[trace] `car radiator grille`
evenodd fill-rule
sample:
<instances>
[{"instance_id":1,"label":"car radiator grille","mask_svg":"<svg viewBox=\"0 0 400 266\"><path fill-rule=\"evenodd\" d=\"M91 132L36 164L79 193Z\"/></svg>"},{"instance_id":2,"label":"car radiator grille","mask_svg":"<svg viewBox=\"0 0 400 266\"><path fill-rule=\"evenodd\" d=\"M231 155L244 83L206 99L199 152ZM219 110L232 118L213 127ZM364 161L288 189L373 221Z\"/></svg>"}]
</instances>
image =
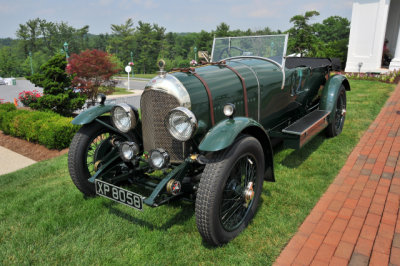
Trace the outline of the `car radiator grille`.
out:
<instances>
[{"instance_id":1,"label":"car radiator grille","mask_svg":"<svg viewBox=\"0 0 400 266\"><path fill-rule=\"evenodd\" d=\"M171 162L182 162L187 157L188 153L187 149L185 149L186 143L181 142L173 138L165 127L164 120L170 110L179 106L178 100L174 97L164 92L153 90L146 90L141 97L141 113L143 137L144 150L149 151L156 148L161 148L165 150L169 153Z\"/></svg>"}]
</instances>

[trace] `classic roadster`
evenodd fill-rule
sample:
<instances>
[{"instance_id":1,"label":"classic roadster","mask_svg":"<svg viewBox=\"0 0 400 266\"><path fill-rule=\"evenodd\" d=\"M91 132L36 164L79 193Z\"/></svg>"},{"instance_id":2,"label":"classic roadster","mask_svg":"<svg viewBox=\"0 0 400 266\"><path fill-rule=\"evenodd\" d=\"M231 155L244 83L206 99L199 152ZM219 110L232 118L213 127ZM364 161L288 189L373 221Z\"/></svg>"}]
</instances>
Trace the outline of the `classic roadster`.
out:
<instances>
[{"instance_id":1,"label":"classic roadster","mask_svg":"<svg viewBox=\"0 0 400 266\"><path fill-rule=\"evenodd\" d=\"M77 116L71 123L82 126L74 137L70 146L68 161L71 178L78 189L86 196L100 195L140 210L146 205L156 207L178 198L195 201L195 213L198 230L205 241L213 245L221 245L236 237L250 222L256 211L264 181L275 182L272 143L276 140L282 141L289 148L300 148L324 129L328 137L333 137L341 133L345 119L346 109L346 91L350 90L349 82L343 75L330 75L330 71L336 68L335 60L323 58L309 58L285 57L288 35L215 38L210 62L190 68L173 69L170 73L165 72L163 60L159 62L160 74L148 82L141 97L140 111L127 104L106 105L104 95L99 95L99 105L91 108Z\"/></svg>"}]
</instances>

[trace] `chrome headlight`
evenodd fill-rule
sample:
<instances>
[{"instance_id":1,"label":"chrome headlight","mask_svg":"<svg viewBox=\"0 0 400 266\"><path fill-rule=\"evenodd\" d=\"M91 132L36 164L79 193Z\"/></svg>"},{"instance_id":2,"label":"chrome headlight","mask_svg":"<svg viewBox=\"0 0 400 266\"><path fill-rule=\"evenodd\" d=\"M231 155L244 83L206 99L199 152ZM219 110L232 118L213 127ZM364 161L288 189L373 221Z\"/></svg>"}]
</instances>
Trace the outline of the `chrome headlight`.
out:
<instances>
[{"instance_id":1,"label":"chrome headlight","mask_svg":"<svg viewBox=\"0 0 400 266\"><path fill-rule=\"evenodd\" d=\"M195 116L191 111L186 108L182 107L177 107L170 111L166 118L166 126L170 134L176 139L180 141L186 141L190 139L193 135L197 127L197 120Z\"/></svg>"},{"instance_id":2,"label":"chrome headlight","mask_svg":"<svg viewBox=\"0 0 400 266\"><path fill-rule=\"evenodd\" d=\"M113 107L111 111L112 122L117 129L125 133L132 129L136 127L137 122L135 114L133 110L129 105L125 103L121 103Z\"/></svg>"},{"instance_id":3,"label":"chrome headlight","mask_svg":"<svg viewBox=\"0 0 400 266\"><path fill-rule=\"evenodd\" d=\"M134 156L138 155L139 151L139 145L134 142L123 142L119 147L120 151L120 155L123 160L127 162L128 161L132 160L134 157Z\"/></svg>"},{"instance_id":4,"label":"chrome headlight","mask_svg":"<svg viewBox=\"0 0 400 266\"><path fill-rule=\"evenodd\" d=\"M169 163L170 158L168 153L164 150L162 149L154 149L149 152L149 159L148 161L151 167L155 169L162 169L166 167Z\"/></svg>"}]
</instances>

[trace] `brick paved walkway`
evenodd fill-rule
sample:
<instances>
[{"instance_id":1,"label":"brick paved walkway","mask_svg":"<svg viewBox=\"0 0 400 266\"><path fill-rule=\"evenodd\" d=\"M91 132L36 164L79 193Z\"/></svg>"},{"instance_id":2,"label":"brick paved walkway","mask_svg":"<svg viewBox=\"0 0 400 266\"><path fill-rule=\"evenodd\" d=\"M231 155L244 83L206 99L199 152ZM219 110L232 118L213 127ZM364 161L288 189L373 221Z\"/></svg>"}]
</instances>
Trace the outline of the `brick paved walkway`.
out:
<instances>
[{"instance_id":1,"label":"brick paved walkway","mask_svg":"<svg viewBox=\"0 0 400 266\"><path fill-rule=\"evenodd\" d=\"M277 259L274 265L369 265L400 265L400 217L399 212L400 188L400 82L392 95L388 100L376 119L371 125L351 154L343 168L330 186Z\"/></svg>"}]
</instances>

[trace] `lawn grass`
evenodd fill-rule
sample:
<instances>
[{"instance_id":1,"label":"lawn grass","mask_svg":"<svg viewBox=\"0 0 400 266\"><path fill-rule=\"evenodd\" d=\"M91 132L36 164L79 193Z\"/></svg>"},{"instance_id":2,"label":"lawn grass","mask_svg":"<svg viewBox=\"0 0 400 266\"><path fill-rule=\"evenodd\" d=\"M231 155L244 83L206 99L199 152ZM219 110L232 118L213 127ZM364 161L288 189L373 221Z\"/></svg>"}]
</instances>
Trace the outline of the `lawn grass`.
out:
<instances>
[{"instance_id":1,"label":"lawn grass","mask_svg":"<svg viewBox=\"0 0 400 266\"><path fill-rule=\"evenodd\" d=\"M138 78L150 79L158 75L157 73L149 74L136 74L135 72L133 79ZM116 76L121 77L127 77L128 75L124 73L125 74L119 74ZM132 76L130 73L130 78L132 78Z\"/></svg>"},{"instance_id":2,"label":"lawn grass","mask_svg":"<svg viewBox=\"0 0 400 266\"><path fill-rule=\"evenodd\" d=\"M134 94L134 92L126 89L127 88L115 87L115 91L110 95L121 95L130 94Z\"/></svg>"},{"instance_id":3,"label":"lawn grass","mask_svg":"<svg viewBox=\"0 0 400 266\"><path fill-rule=\"evenodd\" d=\"M351 151L380 110L394 86L382 83L362 81L351 81L352 91L347 94L348 105L345 126L341 136L327 140L322 133L299 151L276 147L274 160L275 164L276 183L265 183L258 212L249 227L238 237L225 246L218 248L210 247L203 243L196 227L193 203L179 202L156 208L145 207L142 213L102 198L84 199L69 178L66 155L48 161L44 161L10 174L0 176L0 264L104 264L157 265L171 264L186 265L210 264L227 265L271 265L342 167Z\"/></svg>"}]
</instances>

